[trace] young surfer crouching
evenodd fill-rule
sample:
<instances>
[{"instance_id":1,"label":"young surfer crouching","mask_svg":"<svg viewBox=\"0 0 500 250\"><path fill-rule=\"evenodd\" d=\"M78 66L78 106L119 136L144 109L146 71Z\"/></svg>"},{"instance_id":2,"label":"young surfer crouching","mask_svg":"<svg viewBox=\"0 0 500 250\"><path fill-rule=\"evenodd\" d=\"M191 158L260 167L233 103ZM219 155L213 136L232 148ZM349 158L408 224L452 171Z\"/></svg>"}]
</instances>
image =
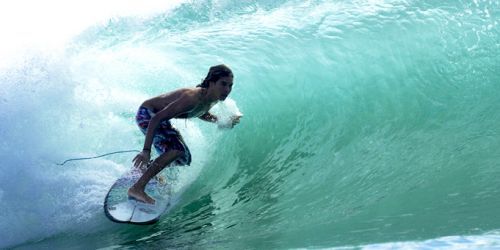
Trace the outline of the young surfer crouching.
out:
<instances>
[{"instance_id":1,"label":"young surfer crouching","mask_svg":"<svg viewBox=\"0 0 500 250\"><path fill-rule=\"evenodd\" d=\"M145 193L145 187L147 183L163 169L171 163L179 165L190 165L191 159L191 154L180 133L171 124L169 120L175 118L187 119L197 117L205 121L214 123L217 122L217 117L208 112L218 101L224 101L231 92L233 84L233 75L231 70L225 65L217 65L211 67L206 77L201 84L194 88L183 88L154 97L143 102L137 112L136 119L138 126L145 135L145 140L143 150L133 159L134 167L147 168L141 177L138 180L128 191L128 197L147 203L154 204L155 200ZM151 147L153 144L159 154L159 156L147 167L150 160ZM238 124L241 116L234 116L232 120L231 126Z\"/></svg>"}]
</instances>

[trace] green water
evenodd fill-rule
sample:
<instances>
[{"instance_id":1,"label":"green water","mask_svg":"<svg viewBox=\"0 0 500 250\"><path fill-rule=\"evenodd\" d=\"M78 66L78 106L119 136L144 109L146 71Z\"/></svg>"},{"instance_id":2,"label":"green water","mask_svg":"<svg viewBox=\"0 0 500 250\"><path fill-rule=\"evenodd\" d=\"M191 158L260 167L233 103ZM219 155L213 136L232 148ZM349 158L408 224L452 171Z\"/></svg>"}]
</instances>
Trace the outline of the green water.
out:
<instances>
[{"instance_id":1,"label":"green water","mask_svg":"<svg viewBox=\"0 0 500 250\"><path fill-rule=\"evenodd\" d=\"M499 1L435 1L361 0L357 1L205 1L186 3L171 11L146 18L120 18L93 27L75 38L66 53L71 91L65 99L75 100L70 108L76 112L67 127L59 126L62 135L71 134L84 124L83 138L70 145L65 155L75 152L97 153L116 149L109 141L139 149L144 139L132 121L135 110L144 98L180 87L196 85L212 64L225 63L234 70L235 84L231 97L245 116L234 130L221 131L201 122L177 123L192 149L193 166L176 170L179 197L174 208L155 225L145 227L116 225L106 220L100 208L99 197L69 217L84 228L58 226L54 233L29 239L20 247L93 248L117 247L124 248L267 249L363 246L378 243L409 241L416 242L448 236L480 236L500 229L499 211L500 203L500 97L500 54ZM71 192L77 196L83 187L92 186L100 196L129 164L131 156L111 158L120 171L101 170L103 165L83 165L87 171L107 171L107 181L76 182ZM55 216L53 220L66 222L72 220ZM106 128L121 129L114 133L106 132Z\"/></svg>"}]
</instances>

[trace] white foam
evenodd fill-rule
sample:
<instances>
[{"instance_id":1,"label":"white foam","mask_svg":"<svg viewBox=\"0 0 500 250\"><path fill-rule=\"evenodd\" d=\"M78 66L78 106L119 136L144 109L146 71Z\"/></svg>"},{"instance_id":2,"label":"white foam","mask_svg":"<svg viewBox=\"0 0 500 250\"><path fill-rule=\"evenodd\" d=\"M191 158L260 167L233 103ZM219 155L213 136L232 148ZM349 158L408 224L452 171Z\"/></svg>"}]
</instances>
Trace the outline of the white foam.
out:
<instances>
[{"instance_id":1,"label":"white foam","mask_svg":"<svg viewBox=\"0 0 500 250\"><path fill-rule=\"evenodd\" d=\"M46 237L65 231L99 230L109 225L102 217L102 204L105 193L114 180L128 168L133 155L117 155L104 159L75 162L60 166L54 164L73 157L87 157L120 149L132 149L138 143L136 135L140 134L133 120L133 113L139 102L145 98L145 94L133 89L134 82L123 84L131 75L122 78L122 73L137 66L134 62L114 66L117 71L99 72L99 66L106 65L108 58L117 63L116 54L110 53L110 57L92 61L90 50L78 55L68 55L64 49L66 42L87 27L116 16L127 15L146 15L164 11L182 2L151 1L147 3L140 1L110 1L70 2L51 0L44 2L32 1L0 2L0 28L2 35L0 42L0 92L2 107L0 114L0 134L2 138L0 156L4 160L0 164L0 202L5 205L0 216L0 248ZM158 63L149 61L154 52L150 52L147 60L143 60L144 66ZM93 64L98 64L94 71L79 67ZM147 58L144 54L129 51L138 58ZM101 74L91 76L95 71ZM75 227L75 220L79 226Z\"/></svg>"},{"instance_id":2,"label":"white foam","mask_svg":"<svg viewBox=\"0 0 500 250\"><path fill-rule=\"evenodd\" d=\"M219 103L215 106L212 108L211 113L212 113L217 116L218 119L217 124L218 124L220 128L230 127L233 119L233 117L238 116L244 116L243 115L237 106L236 102L232 99L228 97L224 102Z\"/></svg>"},{"instance_id":3,"label":"white foam","mask_svg":"<svg viewBox=\"0 0 500 250\"><path fill-rule=\"evenodd\" d=\"M449 236L433 239L421 241L396 242L376 244L361 246L362 249L371 250L400 249L406 249L410 250L417 249L483 249L500 249L500 236L499 232L492 232L482 235L460 236Z\"/></svg>"}]
</instances>

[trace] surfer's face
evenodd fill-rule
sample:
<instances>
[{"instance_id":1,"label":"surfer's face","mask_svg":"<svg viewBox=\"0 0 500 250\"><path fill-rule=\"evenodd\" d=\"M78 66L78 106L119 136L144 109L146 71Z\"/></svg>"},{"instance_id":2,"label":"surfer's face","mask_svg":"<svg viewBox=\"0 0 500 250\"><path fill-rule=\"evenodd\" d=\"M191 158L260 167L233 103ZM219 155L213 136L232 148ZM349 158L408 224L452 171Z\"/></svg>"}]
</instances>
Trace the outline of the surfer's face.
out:
<instances>
[{"instance_id":1,"label":"surfer's face","mask_svg":"<svg viewBox=\"0 0 500 250\"><path fill-rule=\"evenodd\" d=\"M219 100L224 101L230 93L232 89L233 83L233 78L232 76L228 76L226 77L222 77L218 80L217 80L213 86L214 87L216 92L217 92L218 98Z\"/></svg>"}]
</instances>

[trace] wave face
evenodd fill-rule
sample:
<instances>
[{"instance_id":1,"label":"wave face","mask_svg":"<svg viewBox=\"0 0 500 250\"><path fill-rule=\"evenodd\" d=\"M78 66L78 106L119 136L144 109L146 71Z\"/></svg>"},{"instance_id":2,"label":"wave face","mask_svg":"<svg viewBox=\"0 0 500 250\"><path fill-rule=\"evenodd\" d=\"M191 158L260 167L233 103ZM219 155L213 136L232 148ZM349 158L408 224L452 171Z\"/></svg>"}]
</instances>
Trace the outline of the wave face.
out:
<instances>
[{"instance_id":1,"label":"wave face","mask_svg":"<svg viewBox=\"0 0 500 250\"><path fill-rule=\"evenodd\" d=\"M483 239L488 239L490 246L500 246L497 236L482 236L500 229L498 214L500 203L500 73L500 1L367 0L345 1L204 1L177 3L175 8L148 15L116 17L93 25L66 42L63 51L28 50L22 60L14 61L0 70L0 136L0 201L3 207L0 217L1 246L69 248L81 245L93 248L115 247L190 248L278 248L374 246L379 243L413 242L450 236L458 245L462 236L473 235L479 247ZM144 98L177 88L197 85L212 64L228 64L235 73L235 85L231 97L245 116L234 130L219 130L200 121L175 121L193 153L192 166L168 169L176 194L174 208L155 225L142 227L112 224L103 216L102 207L104 196L114 180L130 167L131 154L113 155L106 158L55 165L67 158L91 156L118 150L142 148L143 136L134 123L134 113Z\"/></svg>"}]
</instances>

